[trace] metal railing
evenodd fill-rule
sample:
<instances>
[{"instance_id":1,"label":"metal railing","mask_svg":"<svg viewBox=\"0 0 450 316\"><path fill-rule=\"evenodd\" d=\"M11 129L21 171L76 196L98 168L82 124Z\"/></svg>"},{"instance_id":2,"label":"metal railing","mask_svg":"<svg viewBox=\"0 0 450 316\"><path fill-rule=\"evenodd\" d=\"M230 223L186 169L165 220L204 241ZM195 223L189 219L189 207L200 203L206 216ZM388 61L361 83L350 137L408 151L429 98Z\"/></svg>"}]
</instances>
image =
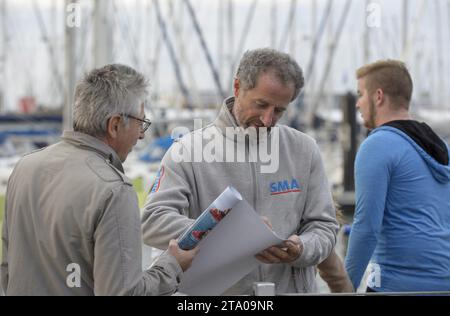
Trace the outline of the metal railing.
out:
<instances>
[{"instance_id":1,"label":"metal railing","mask_svg":"<svg viewBox=\"0 0 450 316\"><path fill-rule=\"evenodd\" d=\"M253 290L254 296L450 296L450 291L428 291L406 292L366 292L344 293L275 293L275 284L268 282L255 282L253 286Z\"/></svg>"}]
</instances>

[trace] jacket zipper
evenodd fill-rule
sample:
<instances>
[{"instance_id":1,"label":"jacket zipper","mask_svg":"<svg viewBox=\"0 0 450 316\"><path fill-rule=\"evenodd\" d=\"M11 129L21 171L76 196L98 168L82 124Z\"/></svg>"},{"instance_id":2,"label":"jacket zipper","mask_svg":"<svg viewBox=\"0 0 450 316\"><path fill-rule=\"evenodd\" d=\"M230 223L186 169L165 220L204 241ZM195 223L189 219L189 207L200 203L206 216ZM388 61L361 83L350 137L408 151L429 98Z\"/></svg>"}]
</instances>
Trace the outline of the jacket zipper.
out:
<instances>
[{"instance_id":1,"label":"jacket zipper","mask_svg":"<svg viewBox=\"0 0 450 316\"><path fill-rule=\"evenodd\" d=\"M258 197L257 199L258 194L256 178L256 170L255 172L256 165L256 161L255 163L249 162L251 166L251 170L253 182L253 186L254 196L253 204L256 210L257 206L257 205ZM260 264L258 268L259 272L259 278L261 282L265 281L264 279L263 266L261 265Z\"/></svg>"},{"instance_id":2,"label":"jacket zipper","mask_svg":"<svg viewBox=\"0 0 450 316\"><path fill-rule=\"evenodd\" d=\"M246 150L246 156L248 156L251 173L251 178L253 181L253 205L256 211L257 205L257 197L258 193L257 189L256 172L255 167L256 169L256 162L254 163L251 162L249 146L250 146L250 143L248 138L246 138L245 146ZM259 280L260 282L265 281L264 278L263 268L261 264L258 267Z\"/></svg>"}]
</instances>

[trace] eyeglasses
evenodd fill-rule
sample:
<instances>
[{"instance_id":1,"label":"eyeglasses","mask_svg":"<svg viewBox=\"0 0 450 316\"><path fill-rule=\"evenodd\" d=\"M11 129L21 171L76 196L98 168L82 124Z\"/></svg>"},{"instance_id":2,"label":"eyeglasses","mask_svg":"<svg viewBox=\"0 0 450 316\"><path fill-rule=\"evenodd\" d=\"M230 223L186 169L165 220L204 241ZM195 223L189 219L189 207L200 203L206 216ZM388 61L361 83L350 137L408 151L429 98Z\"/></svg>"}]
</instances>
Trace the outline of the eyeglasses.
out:
<instances>
[{"instance_id":1,"label":"eyeglasses","mask_svg":"<svg viewBox=\"0 0 450 316\"><path fill-rule=\"evenodd\" d=\"M151 125L151 121L148 119L141 119L137 117L127 114L122 113L119 115L126 117L134 119L138 121L142 122L141 129L141 130L144 134L150 126Z\"/></svg>"}]
</instances>

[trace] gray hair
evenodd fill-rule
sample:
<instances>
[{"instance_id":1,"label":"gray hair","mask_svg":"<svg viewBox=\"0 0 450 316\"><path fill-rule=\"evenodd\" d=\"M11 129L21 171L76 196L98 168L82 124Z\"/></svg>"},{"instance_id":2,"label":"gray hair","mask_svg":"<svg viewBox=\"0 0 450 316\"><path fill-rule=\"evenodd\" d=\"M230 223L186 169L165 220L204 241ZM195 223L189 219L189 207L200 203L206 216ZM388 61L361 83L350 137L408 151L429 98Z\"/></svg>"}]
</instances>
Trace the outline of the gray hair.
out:
<instances>
[{"instance_id":1,"label":"gray hair","mask_svg":"<svg viewBox=\"0 0 450 316\"><path fill-rule=\"evenodd\" d=\"M124 113L136 116L140 114L140 106L147 96L148 82L142 74L127 66L119 64L111 64L91 71L78 83L75 90L74 113L74 121L73 126L75 131L82 132L96 137L100 137L105 135L107 128L107 122L109 118L116 114ZM128 127L128 118L124 116L124 124Z\"/></svg>"},{"instance_id":2,"label":"gray hair","mask_svg":"<svg viewBox=\"0 0 450 316\"><path fill-rule=\"evenodd\" d=\"M302 70L296 61L292 57L285 53L269 48L262 48L260 49L246 51L241 60L236 73L236 78L239 79L243 89L248 90L252 89L256 86L257 80L260 74L270 71L273 71L283 84L293 83L295 87L295 92L291 101L297 97L304 85L304 79Z\"/></svg>"}]
</instances>

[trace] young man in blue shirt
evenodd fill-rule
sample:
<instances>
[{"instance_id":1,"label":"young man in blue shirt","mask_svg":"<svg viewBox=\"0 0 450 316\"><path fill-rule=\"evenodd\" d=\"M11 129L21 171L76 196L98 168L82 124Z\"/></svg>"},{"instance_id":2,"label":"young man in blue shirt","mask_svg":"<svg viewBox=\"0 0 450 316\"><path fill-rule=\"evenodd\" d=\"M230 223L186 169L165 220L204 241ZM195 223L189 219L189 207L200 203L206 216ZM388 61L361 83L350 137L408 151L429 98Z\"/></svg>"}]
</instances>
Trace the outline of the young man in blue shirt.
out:
<instances>
[{"instance_id":1,"label":"young man in blue shirt","mask_svg":"<svg viewBox=\"0 0 450 316\"><path fill-rule=\"evenodd\" d=\"M413 291L450 291L450 179L449 146L437 136L429 126L411 119L409 109L413 85L409 72L402 62L391 60L383 60L365 66L357 70L359 100L356 105L362 116L365 126L372 131L360 147L355 161L356 209L345 266L354 287L358 288L370 259L371 273L368 279L368 291L394 292Z\"/></svg>"}]
</instances>

